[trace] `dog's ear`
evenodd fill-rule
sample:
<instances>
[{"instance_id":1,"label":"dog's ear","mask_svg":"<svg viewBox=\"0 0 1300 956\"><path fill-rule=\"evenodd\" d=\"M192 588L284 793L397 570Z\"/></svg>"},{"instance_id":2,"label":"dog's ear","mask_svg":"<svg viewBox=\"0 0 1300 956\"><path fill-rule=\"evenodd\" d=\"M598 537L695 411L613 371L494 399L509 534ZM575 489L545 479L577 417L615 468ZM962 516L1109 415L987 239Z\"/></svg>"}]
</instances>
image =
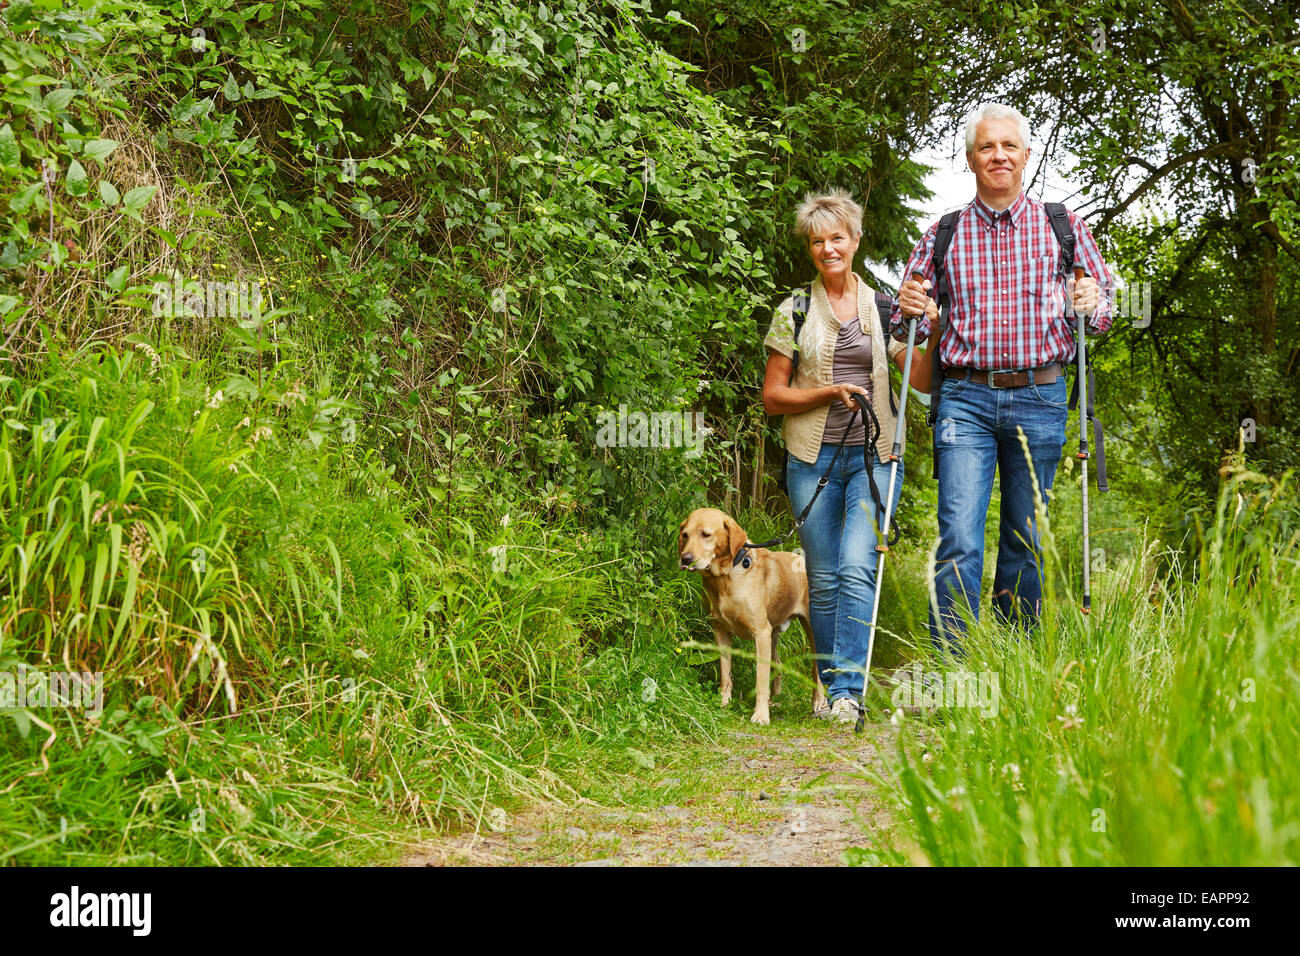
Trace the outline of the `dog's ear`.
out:
<instances>
[{"instance_id":1,"label":"dog's ear","mask_svg":"<svg viewBox=\"0 0 1300 956\"><path fill-rule=\"evenodd\" d=\"M746 542L747 534L736 522L727 517L724 521L724 529L727 535L729 560L734 561L737 554Z\"/></svg>"}]
</instances>

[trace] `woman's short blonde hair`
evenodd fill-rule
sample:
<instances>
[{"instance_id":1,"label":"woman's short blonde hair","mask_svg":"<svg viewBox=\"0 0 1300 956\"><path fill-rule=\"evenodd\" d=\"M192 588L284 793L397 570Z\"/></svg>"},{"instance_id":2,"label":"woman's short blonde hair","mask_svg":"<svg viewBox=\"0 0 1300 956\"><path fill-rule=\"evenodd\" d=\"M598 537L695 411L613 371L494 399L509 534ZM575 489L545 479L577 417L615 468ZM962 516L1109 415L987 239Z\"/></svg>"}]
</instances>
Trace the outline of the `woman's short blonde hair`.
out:
<instances>
[{"instance_id":1,"label":"woman's short blonde hair","mask_svg":"<svg viewBox=\"0 0 1300 956\"><path fill-rule=\"evenodd\" d=\"M795 214L795 234L806 243L811 235L824 233L843 228L854 238L861 237L864 210L846 189L834 189L822 194L807 193Z\"/></svg>"}]
</instances>

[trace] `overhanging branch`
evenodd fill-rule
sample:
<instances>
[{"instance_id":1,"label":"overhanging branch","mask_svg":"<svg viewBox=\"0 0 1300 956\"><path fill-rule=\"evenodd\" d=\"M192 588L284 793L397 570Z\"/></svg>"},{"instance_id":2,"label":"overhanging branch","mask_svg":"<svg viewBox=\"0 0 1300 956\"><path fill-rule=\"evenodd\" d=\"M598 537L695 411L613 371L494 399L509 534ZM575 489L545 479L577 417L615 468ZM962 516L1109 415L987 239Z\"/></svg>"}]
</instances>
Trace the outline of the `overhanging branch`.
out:
<instances>
[{"instance_id":1,"label":"overhanging branch","mask_svg":"<svg viewBox=\"0 0 1300 956\"><path fill-rule=\"evenodd\" d=\"M1231 149L1236 144L1232 142L1223 142L1182 155L1169 161L1158 168L1118 205L1107 210L1093 231L1098 232L1104 231L1112 220L1124 212L1127 208L1160 180L1174 170L1203 158L1224 153ZM1124 157L1130 161L1136 161L1134 157Z\"/></svg>"}]
</instances>

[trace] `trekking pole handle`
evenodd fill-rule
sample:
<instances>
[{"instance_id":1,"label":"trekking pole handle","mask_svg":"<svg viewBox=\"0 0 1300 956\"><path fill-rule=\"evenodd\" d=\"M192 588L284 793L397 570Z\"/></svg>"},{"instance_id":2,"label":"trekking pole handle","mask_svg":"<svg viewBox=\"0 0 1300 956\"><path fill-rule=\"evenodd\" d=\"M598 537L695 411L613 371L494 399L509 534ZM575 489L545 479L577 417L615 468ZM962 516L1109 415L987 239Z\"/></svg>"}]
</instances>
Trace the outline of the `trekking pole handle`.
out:
<instances>
[{"instance_id":1,"label":"trekking pole handle","mask_svg":"<svg viewBox=\"0 0 1300 956\"><path fill-rule=\"evenodd\" d=\"M919 284L923 284L925 282L925 278L924 274L918 271L912 271L912 279ZM923 307L920 313L915 316L915 319L919 321L925 314L925 308Z\"/></svg>"},{"instance_id":2,"label":"trekking pole handle","mask_svg":"<svg viewBox=\"0 0 1300 956\"><path fill-rule=\"evenodd\" d=\"M1080 265L1076 263L1072 266L1073 277L1077 287L1077 282L1086 276L1086 270ZM1071 310L1074 311L1073 306L1073 302L1071 302ZM1074 314L1078 315L1077 310Z\"/></svg>"}]
</instances>

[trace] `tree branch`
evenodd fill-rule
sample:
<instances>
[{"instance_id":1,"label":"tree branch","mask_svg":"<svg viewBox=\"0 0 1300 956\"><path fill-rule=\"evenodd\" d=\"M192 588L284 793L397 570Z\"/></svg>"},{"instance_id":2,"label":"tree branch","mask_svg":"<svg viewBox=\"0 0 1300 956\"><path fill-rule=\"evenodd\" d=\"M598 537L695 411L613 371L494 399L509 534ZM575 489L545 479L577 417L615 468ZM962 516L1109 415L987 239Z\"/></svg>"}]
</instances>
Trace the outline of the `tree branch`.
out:
<instances>
[{"instance_id":1,"label":"tree branch","mask_svg":"<svg viewBox=\"0 0 1300 956\"><path fill-rule=\"evenodd\" d=\"M1158 168L1135 190L1118 205L1107 210L1094 230L1094 233L1104 231L1112 220L1125 211L1128 207L1161 179L1175 169L1208 156L1221 154L1228 151L1236 144L1232 142L1222 142L1183 155L1167 162Z\"/></svg>"}]
</instances>

